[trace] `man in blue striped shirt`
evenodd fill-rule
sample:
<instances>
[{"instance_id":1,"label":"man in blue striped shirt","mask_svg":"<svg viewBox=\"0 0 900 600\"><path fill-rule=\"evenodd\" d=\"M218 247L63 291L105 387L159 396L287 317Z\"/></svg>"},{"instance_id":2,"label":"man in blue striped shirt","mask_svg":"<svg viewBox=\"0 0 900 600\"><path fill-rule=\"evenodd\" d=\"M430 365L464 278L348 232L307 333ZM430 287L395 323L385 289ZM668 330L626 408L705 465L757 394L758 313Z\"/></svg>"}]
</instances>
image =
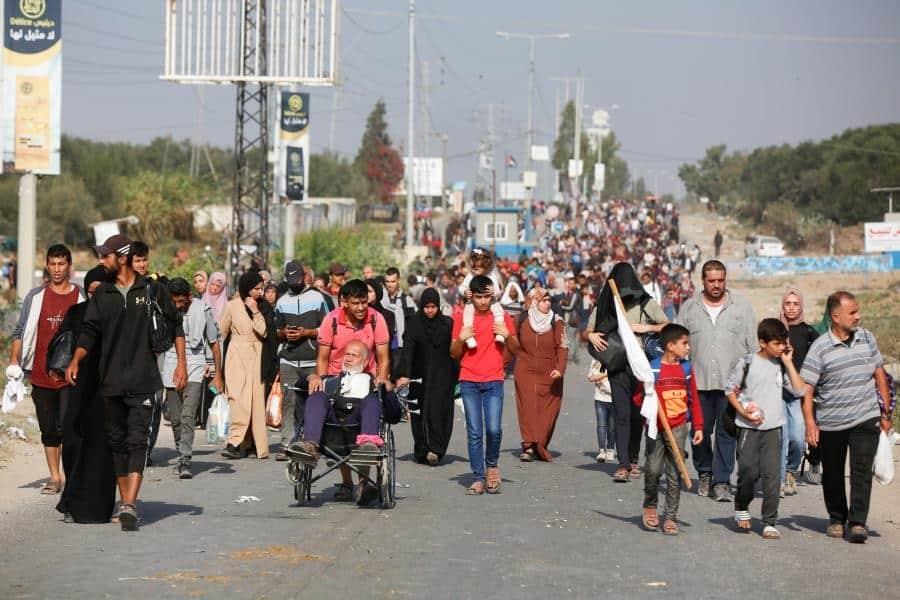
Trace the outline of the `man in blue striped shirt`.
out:
<instances>
[{"instance_id":1,"label":"man in blue striped shirt","mask_svg":"<svg viewBox=\"0 0 900 600\"><path fill-rule=\"evenodd\" d=\"M802 403L809 446L820 448L823 469L822 482L824 497L830 520L826 535L838 538L844 537L845 526L849 526L849 542L864 543L868 536L866 524L870 501L874 459L879 437L879 428L888 431L891 426L891 414L882 411L878 401L878 394L888 399L888 385L882 357L872 332L858 327L860 319L858 301L847 291L838 291L828 297L825 307L832 323L829 331L810 345L800 376L810 385ZM850 454L850 502L848 506L844 480L844 472L848 449Z\"/></svg>"}]
</instances>

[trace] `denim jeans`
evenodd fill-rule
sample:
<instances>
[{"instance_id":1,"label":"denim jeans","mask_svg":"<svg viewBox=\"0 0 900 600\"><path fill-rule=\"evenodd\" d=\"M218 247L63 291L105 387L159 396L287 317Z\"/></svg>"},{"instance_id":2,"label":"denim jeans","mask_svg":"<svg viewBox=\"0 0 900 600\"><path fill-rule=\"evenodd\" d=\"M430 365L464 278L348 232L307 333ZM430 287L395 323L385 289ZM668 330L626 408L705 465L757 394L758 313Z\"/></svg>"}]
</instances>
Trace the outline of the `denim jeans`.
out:
<instances>
[{"instance_id":1,"label":"denim jeans","mask_svg":"<svg viewBox=\"0 0 900 600\"><path fill-rule=\"evenodd\" d=\"M700 390L699 394L704 424L703 430L704 434L702 443L693 447L693 463L698 473L712 473L713 484L724 483L729 483L735 464L736 439L727 433L722 425L722 418L728 401L723 390ZM715 429L715 445L712 444L712 436Z\"/></svg>"},{"instance_id":2,"label":"denim jeans","mask_svg":"<svg viewBox=\"0 0 900 600\"><path fill-rule=\"evenodd\" d=\"M786 471L797 472L805 450L805 423L802 411L802 401L799 397L785 402L786 418L786 423L783 429L782 446L781 483L784 484Z\"/></svg>"},{"instance_id":3,"label":"denim jeans","mask_svg":"<svg viewBox=\"0 0 900 600\"><path fill-rule=\"evenodd\" d=\"M612 402L606 402L595 400L594 402L597 425L598 450L615 449L615 410Z\"/></svg>"},{"instance_id":4,"label":"denim jeans","mask_svg":"<svg viewBox=\"0 0 900 600\"><path fill-rule=\"evenodd\" d=\"M460 390L465 409L469 460L475 481L485 481L485 467L497 467L502 437L503 381L478 382L460 381Z\"/></svg>"}]
</instances>

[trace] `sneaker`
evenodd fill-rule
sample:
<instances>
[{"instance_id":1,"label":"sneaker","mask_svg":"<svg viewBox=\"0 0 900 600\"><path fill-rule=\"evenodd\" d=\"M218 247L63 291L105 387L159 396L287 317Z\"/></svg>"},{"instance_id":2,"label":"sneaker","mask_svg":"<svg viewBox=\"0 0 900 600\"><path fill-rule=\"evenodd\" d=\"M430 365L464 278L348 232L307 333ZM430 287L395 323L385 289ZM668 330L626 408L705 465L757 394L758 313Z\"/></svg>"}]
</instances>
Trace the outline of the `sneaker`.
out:
<instances>
[{"instance_id":1,"label":"sneaker","mask_svg":"<svg viewBox=\"0 0 900 600\"><path fill-rule=\"evenodd\" d=\"M815 485L821 485L822 476L821 463L816 463L814 464L810 463L809 468L806 472L805 477L808 484Z\"/></svg>"},{"instance_id":2,"label":"sneaker","mask_svg":"<svg viewBox=\"0 0 900 600\"><path fill-rule=\"evenodd\" d=\"M603 463L606 461L607 455L607 451L602 449L600 450L599 450L595 458L598 463Z\"/></svg>"},{"instance_id":3,"label":"sneaker","mask_svg":"<svg viewBox=\"0 0 900 600\"><path fill-rule=\"evenodd\" d=\"M728 483L720 483L713 485L712 496L715 501L724 503L734 501L730 491Z\"/></svg>"},{"instance_id":4,"label":"sneaker","mask_svg":"<svg viewBox=\"0 0 900 600\"><path fill-rule=\"evenodd\" d=\"M243 454L238 448L231 444L227 444L225 449L221 452L221 456L231 460L234 460L243 458Z\"/></svg>"},{"instance_id":5,"label":"sneaker","mask_svg":"<svg viewBox=\"0 0 900 600\"><path fill-rule=\"evenodd\" d=\"M440 460L437 454L433 452L428 452L426 456L426 460L430 466L437 466Z\"/></svg>"},{"instance_id":6,"label":"sneaker","mask_svg":"<svg viewBox=\"0 0 900 600\"><path fill-rule=\"evenodd\" d=\"M606 460L609 462L616 462L617 460L617 454L615 450L611 448L606 450Z\"/></svg>"},{"instance_id":7,"label":"sneaker","mask_svg":"<svg viewBox=\"0 0 900 600\"><path fill-rule=\"evenodd\" d=\"M844 527L843 523L833 522L827 528L826 532L826 536L830 538L835 538L842 539L844 536Z\"/></svg>"},{"instance_id":8,"label":"sneaker","mask_svg":"<svg viewBox=\"0 0 900 600\"><path fill-rule=\"evenodd\" d=\"M180 479L192 479L191 461L189 459L185 459L180 461L177 467L177 474Z\"/></svg>"},{"instance_id":9,"label":"sneaker","mask_svg":"<svg viewBox=\"0 0 900 600\"><path fill-rule=\"evenodd\" d=\"M796 477L794 473L790 471L787 471L785 477L784 491L785 495L793 496L797 494L797 490Z\"/></svg>"},{"instance_id":10,"label":"sneaker","mask_svg":"<svg viewBox=\"0 0 900 600\"><path fill-rule=\"evenodd\" d=\"M134 505L130 504L122 504L119 513L119 521L122 531L139 531L138 516Z\"/></svg>"},{"instance_id":11,"label":"sneaker","mask_svg":"<svg viewBox=\"0 0 900 600\"><path fill-rule=\"evenodd\" d=\"M703 472L699 474L698 495L702 497L707 497L711 496L710 492L711 490L712 474L707 472Z\"/></svg>"},{"instance_id":12,"label":"sneaker","mask_svg":"<svg viewBox=\"0 0 900 600\"><path fill-rule=\"evenodd\" d=\"M114 524L119 524L119 515L121 508L121 502L117 501L114 506L114 510L111 516L110 522Z\"/></svg>"},{"instance_id":13,"label":"sneaker","mask_svg":"<svg viewBox=\"0 0 900 600\"><path fill-rule=\"evenodd\" d=\"M849 527L849 532L848 541L852 543L859 544L866 543L868 536L868 530L864 525L856 524Z\"/></svg>"}]
</instances>

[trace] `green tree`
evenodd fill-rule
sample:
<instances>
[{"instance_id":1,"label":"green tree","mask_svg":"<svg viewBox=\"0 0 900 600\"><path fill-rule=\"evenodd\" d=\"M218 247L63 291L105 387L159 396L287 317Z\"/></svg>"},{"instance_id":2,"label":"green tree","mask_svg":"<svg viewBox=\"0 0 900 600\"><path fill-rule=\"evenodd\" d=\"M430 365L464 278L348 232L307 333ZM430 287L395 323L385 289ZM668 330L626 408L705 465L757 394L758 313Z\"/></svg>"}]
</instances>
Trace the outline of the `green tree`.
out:
<instances>
[{"instance_id":1,"label":"green tree","mask_svg":"<svg viewBox=\"0 0 900 600\"><path fill-rule=\"evenodd\" d=\"M330 152L325 152L320 154L312 154L310 160L310 172L309 193L310 197L346 197L364 201L368 193L368 183L360 171L348 160Z\"/></svg>"},{"instance_id":2,"label":"green tree","mask_svg":"<svg viewBox=\"0 0 900 600\"><path fill-rule=\"evenodd\" d=\"M709 198L710 202L717 206L727 193L736 189L742 174L742 165L744 157L738 154L728 155L726 146L722 144L708 148L704 157L696 165L684 164L679 168L679 176L682 180L688 192Z\"/></svg>"},{"instance_id":3,"label":"green tree","mask_svg":"<svg viewBox=\"0 0 900 600\"><path fill-rule=\"evenodd\" d=\"M614 132L610 131L601 141L601 159L606 167L604 187L604 194L608 195L621 196L627 190L629 179L629 172L627 164L618 154L620 144ZM568 173L568 161L574 158L575 118L575 104L571 101L566 104L561 113L560 124L557 137L554 143L552 163L555 169L564 173ZM580 158L583 164L583 175L586 179L588 189L592 189L594 181L594 168L598 160L597 148L592 148L588 135L582 130L580 137Z\"/></svg>"},{"instance_id":4,"label":"green tree","mask_svg":"<svg viewBox=\"0 0 900 600\"><path fill-rule=\"evenodd\" d=\"M191 178L187 175L179 174L164 177L161 173L146 171L123 181L123 208L126 214L135 215L140 222L131 228L133 236L146 242L151 246L160 241L170 239L191 239L193 235L193 215L189 207L206 203L209 192L208 186L201 180Z\"/></svg>"}]
</instances>

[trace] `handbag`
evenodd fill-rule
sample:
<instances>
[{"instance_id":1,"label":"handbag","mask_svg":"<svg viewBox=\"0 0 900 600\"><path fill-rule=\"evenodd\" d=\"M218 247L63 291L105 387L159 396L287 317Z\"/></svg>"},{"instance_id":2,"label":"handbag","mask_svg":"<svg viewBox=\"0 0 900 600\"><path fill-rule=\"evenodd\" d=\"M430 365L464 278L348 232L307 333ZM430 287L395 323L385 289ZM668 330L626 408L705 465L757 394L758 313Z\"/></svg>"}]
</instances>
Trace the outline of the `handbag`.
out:
<instances>
[{"instance_id":1,"label":"handbag","mask_svg":"<svg viewBox=\"0 0 900 600\"><path fill-rule=\"evenodd\" d=\"M617 374L626 370L628 366L626 350L618 332L614 330L606 334L604 338L607 344L607 348L603 351L599 351L588 341L587 347L590 355L603 365L609 375Z\"/></svg>"},{"instance_id":2,"label":"handbag","mask_svg":"<svg viewBox=\"0 0 900 600\"><path fill-rule=\"evenodd\" d=\"M158 299L155 294L151 297L150 290L150 282L148 281L145 288L145 294L147 311L149 322L149 336L151 349L154 353L159 354L165 352L172 347L174 340L169 324L159 305Z\"/></svg>"},{"instance_id":3,"label":"handbag","mask_svg":"<svg viewBox=\"0 0 900 600\"><path fill-rule=\"evenodd\" d=\"M72 359L76 342L76 336L72 330L58 331L49 344L46 361L46 368L48 373L54 373L64 378L65 372Z\"/></svg>"},{"instance_id":4,"label":"handbag","mask_svg":"<svg viewBox=\"0 0 900 600\"><path fill-rule=\"evenodd\" d=\"M280 375L277 375L273 383L266 404L266 422L267 426L275 428L281 427L283 418L282 406L283 402L283 396L284 392L280 382Z\"/></svg>"}]
</instances>

